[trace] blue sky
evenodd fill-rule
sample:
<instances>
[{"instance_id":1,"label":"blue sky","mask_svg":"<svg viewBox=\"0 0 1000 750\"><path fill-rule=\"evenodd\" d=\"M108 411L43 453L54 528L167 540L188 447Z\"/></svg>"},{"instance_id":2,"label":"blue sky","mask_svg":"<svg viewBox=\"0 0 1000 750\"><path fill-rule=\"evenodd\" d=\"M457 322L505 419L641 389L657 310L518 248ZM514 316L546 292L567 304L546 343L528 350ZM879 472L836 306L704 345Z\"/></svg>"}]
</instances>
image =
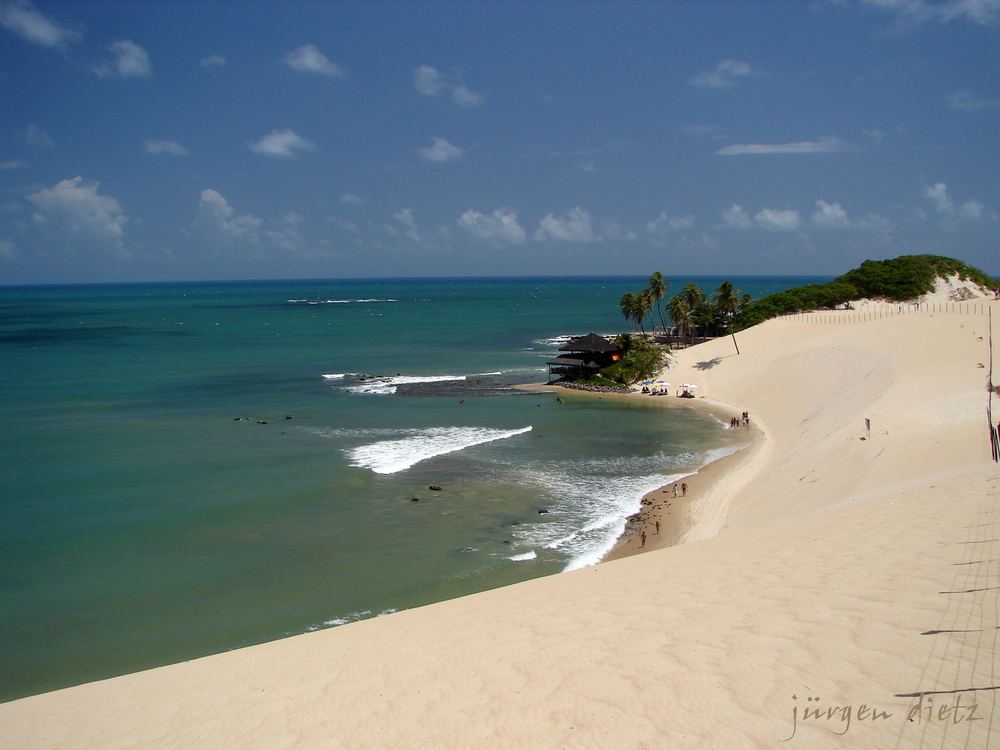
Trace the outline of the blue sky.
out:
<instances>
[{"instance_id":1,"label":"blue sky","mask_svg":"<svg viewBox=\"0 0 1000 750\"><path fill-rule=\"evenodd\" d=\"M1000 0L819 0L815 2L366 2L0 2L0 283L380 276L604 274L838 274L866 259L927 252L952 256L1000 273Z\"/></svg>"}]
</instances>

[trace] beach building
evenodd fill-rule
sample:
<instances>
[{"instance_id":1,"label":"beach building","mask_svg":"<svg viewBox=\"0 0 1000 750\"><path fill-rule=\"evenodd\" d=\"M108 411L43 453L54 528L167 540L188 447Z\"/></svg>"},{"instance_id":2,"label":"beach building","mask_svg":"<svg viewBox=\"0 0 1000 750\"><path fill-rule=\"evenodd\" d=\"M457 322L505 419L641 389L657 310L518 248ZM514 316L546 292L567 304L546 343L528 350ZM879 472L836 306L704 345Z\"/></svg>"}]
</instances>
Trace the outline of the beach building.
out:
<instances>
[{"instance_id":1,"label":"beach building","mask_svg":"<svg viewBox=\"0 0 1000 750\"><path fill-rule=\"evenodd\" d=\"M564 353L547 362L550 382L556 378L579 378L597 374L599 370L621 359L620 347L603 337L592 332L584 336L573 338L558 349Z\"/></svg>"}]
</instances>

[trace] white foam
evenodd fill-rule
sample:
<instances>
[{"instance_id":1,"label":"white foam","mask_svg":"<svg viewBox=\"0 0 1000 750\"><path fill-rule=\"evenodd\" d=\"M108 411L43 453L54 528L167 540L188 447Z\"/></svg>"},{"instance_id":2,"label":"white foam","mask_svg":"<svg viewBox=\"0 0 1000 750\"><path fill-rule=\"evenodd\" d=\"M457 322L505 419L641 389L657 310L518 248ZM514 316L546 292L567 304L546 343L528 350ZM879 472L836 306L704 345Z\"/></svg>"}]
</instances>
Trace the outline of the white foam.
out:
<instances>
[{"instance_id":1,"label":"white foam","mask_svg":"<svg viewBox=\"0 0 1000 750\"><path fill-rule=\"evenodd\" d=\"M292 304L307 304L311 305L328 304L348 304L355 303L359 304L382 303L391 303L400 301L394 298L363 298L361 299L289 299L285 302Z\"/></svg>"},{"instance_id":2,"label":"white foam","mask_svg":"<svg viewBox=\"0 0 1000 750\"><path fill-rule=\"evenodd\" d=\"M415 376L398 376L372 377L347 388L351 392L362 394L389 395L395 394L398 386L410 384L465 380L466 376L460 375Z\"/></svg>"},{"instance_id":3,"label":"white foam","mask_svg":"<svg viewBox=\"0 0 1000 750\"><path fill-rule=\"evenodd\" d=\"M701 467L726 457L734 454L746 447L748 444L736 444L713 449L705 452L701 457L702 462Z\"/></svg>"},{"instance_id":4,"label":"white foam","mask_svg":"<svg viewBox=\"0 0 1000 750\"><path fill-rule=\"evenodd\" d=\"M535 339L533 343L539 344L545 346L560 346L567 343L574 338L579 338L581 334L567 335L566 334L554 336L549 338ZM612 339L617 334L597 334L608 339Z\"/></svg>"},{"instance_id":5,"label":"white foam","mask_svg":"<svg viewBox=\"0 0 1000 750\"><path fill-rule=\"evenodd\" d=\"M335 374L324 374L321 376L325 379L332 380L343 379L346 375L346 373L339 373Z\"/></svg>"},{"instance_id":6,"label":"white foam","mask_svg":"<svg viewBox=\"0 0 1000 750\"><path fill-rule=\"evenodd\" d=\"M512 561L528 561L533 560L537 558L537 553L533 550L526 553L510 556L508 559Z\"/></svg>"},{"instance_id":7,"label":"white foam","mask_svg":"<svg viewBox=\"0 0 1000 750\"><path fill-rule=\"evenodd\" d=\"M554 337L534 340L534 343L546 346L556 346L564 344L571 340L574 337L570 335L559 335Z\"/></svg>"},{"instance_id":8,"label":"white foam","mask_svg":"<svg viewBox=\"0 0 1000 750\"><path fill-rule=\"evenodd\" d=\"M434 457L460 451L473 446L517 436L531 431L532 427L528 426L518 429L508 430L480 427L442 427L423 430L412 436L399 439L382 441L345 450L351 466L370 469L377 474L391 474L406 470L420 462Z\"/></svg>"},{"instance_id":9,"label":"white foam","mask_svg":"<svg viewBox=\"0 0 1000 750\"><path fill-rule=\"evenodd\" d=\"M350 613L342 617L332 618L323 622L318 625L311 625L306 628L306 632L313 632L321 629L340 626L371 617L373 614L371 610L367 609ZM374 615L376 617L382 617L399 611L394 608L387 608Z\"/></svg>"}]
</instances>

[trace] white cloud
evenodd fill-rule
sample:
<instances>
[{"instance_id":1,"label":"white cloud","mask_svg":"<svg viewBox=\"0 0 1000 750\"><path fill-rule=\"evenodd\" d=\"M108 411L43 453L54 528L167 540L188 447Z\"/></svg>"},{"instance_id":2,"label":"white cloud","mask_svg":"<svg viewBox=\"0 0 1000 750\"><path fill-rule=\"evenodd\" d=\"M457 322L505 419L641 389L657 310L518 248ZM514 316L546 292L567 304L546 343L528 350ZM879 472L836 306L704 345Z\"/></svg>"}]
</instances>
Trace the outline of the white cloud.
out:
<instances>
[{"instance_id":1,"label":"white cloud","mask_svg":"<svg viewBox=\"0 0 1000 750\"><path fill-rule=\"evenodd\" d=\"M965 21L986 26L1000 23L1000 0L861 0L862 4L895 13L898 21L902 23L916 24L934 21L946 23L956 20Z\"/></svg>"},{"instance_id":2,"label":"white cloud","mask_svg":"<svg viewBox=\"0 0 1000 750\"><path fill-rule=\"evenodd\" d=\"M284 60L288 66L300 72L314 73L341 78L346 76L346 72L339 66L330 60L313 44L307 44L287 53Z\"/></svg>"},{"instance_id":3,"label":"white cloud","mask_svg":"<svg viewBox=\"0 0 1000 750\"><path fill-rule=\"evenodd\" d=\"M186 156L190 153L177 141L149 139L143 142L143 149L147 154L158 155Z\"/></svg>"},{"instance_id":4,"label":"white cloud","mask_svg":"<svg viewBox=\"0 0 1000 750\"><path fill-rule=\"evenodd\" d=\"M801 223L800 215L797 210L762 208L752 217L742 206L735 204L721 213L726 226L737 229L750 229L755 228L773 231L792 231L798 228Z\"/></svg>"},{"instance_id":5,"label":"white cloud","mask_svg":"<svg viewBox=\"0 0 1000 750\"><path fill-rule=\"evenodd\" d=\"M28 126L24 132L25 141L28 145L37 147L50 148L56 146L55 142L49 134L37 125L32 124Z\"/></svg>"},{"instance_id":6,"label":"white cloud","mask_svg":"<svg viewBox=\"0 0 1000 750\"><path fill-rule=\"evenodd\" d=\"M980 220L983 212L983 205L979 200L971 199L957 207L949 192L948 186L944 182L939 182L924 188L923 195L934 204L938 212L948 218L958 218L970 220Z\"/></svg>"},{"instance_id":7,"label":"white cloud","mask_svg":"<svg viewBox=\"0 0 1000 750\"><path fill-rule=\"evenodd\" d=\"M297 152L304 151L313 151L317 149L313 142L299 135L289 128L279 130L274 130L262 137L259 141L248 144L250 149L255 153L271 157L286 158L293 158L297 156Z\"/></svg>"},{"instance_id":8,"label":"white cloud","mask_svg":"<svg viewBox=\"0 0 1000 750\"><path fill-rule=\"evenodd\" d=\"M236 216L235 211L221 194L213 189L205 189L201 191L197 217L191 227L212 239L229 241L242 240L252 242L258 242L258 232L263 221L250 214Z\"/></svg>"},{"instance_id":9,"label":"white cloud","mask_svg":"<svg viewBox=\"0 0 1000 750\"><path fill-rule=\"evenodd\" d=\"M823 200L816 200L817 209L811 217L814 225L824 229L839 229L862 230L884 233L893 231L893 225L885 218L876 214L868 214L864 219L852 219L840 203L829 203Z\"/></svg>"},{"instance_id":10,"label":"white cloud","mask_svg":"<svg viewBox=\"0 0 1000 750\"><path fill-rule=\"evenodd\" d=\"M129 40L120 40L112 43L107 49L112 55L112 60L103 62L94 68L94 72L100 77L118 77L122 78L137 77L146 77L152 74L152 66L147 52L140 46Z\"/></svg>"},{"instance_id":11,"label":"white cloud","mask_svg":"<svg viewBox=\"0 0 1000 750\"><path fill-rule=\"evenodd\" d=\"M0 162L0 171L19 169L26 168L29 164L23 160L11 160L9 161Z\"/></svg>"},{"instance_id":12,"label":"white cloud","mask_svg":"<svg viewBox=\"0 0 1000 750\"><path fill-rule=\"evenodd\" d=\"M979 96L969 90L960 90L946 97L948 104L955 109L969 112L1000 107L1000 100Z\"/></svg>"},{"instance_id":13,"label":"white cloud","mask_svg":"<svg viewBox=\"0 0 1000 750\"><path fill-rule=\"evenodd\" d=\"M849 228L851 224L846 211L839 203L828 203L822 200L816 201L817 209L812 218L813 222L822 227L834 229L839 228Z\"/></svg>"},{"instance_id":14,"label":"white cloud","mask_svg":"<svg viewBox=\"0 0 1000 750\"><path fill-rule=\"evenodd\" d=\"M667 231L674 231L687 230L693 228L696 222L694 217L690 215L680 216L671 216L665 211L661 211L657 217L646 224L646 232L652 235L661 234Z\"/></svg>"},{"instance_id":15,"label":"white cloud","mask_svg":"<svg viewBox=\"0 0 1000 750\"><path fill-rule=\"evenodd\" d=\"M876 145L882 144L885 138L885 132L877 127L872 129L867 129L862 131L863 136L872 143Z\"/></svg>"},{"instance_id":16,"label":"white cloud","mask_svg":"<svg viewBox=\"0 0 1000 750\"><path fill-rule=\"evenodd\" d=\"M550 213L540 220L538 228L533 236L536 241L552 240L578 242L595 242L600 240L601 236L593 229L591 216L587 211L578 206L567 212L564 217L558 218Z\"/></svg>"},{"instance_id":17,"label":"white cloud","mask_svg":"<svg viewBox=\"0 0 1000 750\"><path fill-rule=\"evenodd\" d=\"M74 237L79 237L98 243L122 256L128 255L123 242L123 227L128 220L117 200L110 196L98 194L99 183L95 182L87 184L78 176L71 179L63 180L50 189L43 189L26 197L36 208L35 219L38 224L52 225Z\"/></svg>"},{"instance_id":18,"label":"white cloud","mask_svg":"<svg viewBox=\"0 0 1000 750\"><path fill-rule=\"evenodd\" d=\"M433 136L431 145L419 150L419 155L426 160L439 163L459 158L464 154L462 149L452 144L444 138Z\"/></svg>"},{"instance_id":19,"label":"white cloud","mask_svg":"<svg viewBox=\"0 0 1000 750\"><path fill-rule=\"evenodd\" d=\"M849 144L834 136L824 136L814 141L808 141L777 144L736 144L720 149L716 153L723 156L746 155L807 154L843 152L852 149Z\"/></svg>"},{"instance_id":20,"label":"white cloud","mask_svg":"<svg viewBox=\"0 0 1000 750\"><path fill-rule=\"evenodd\" d=\"M753 226L751 218L744 208L738 204L734 205L722 212L724 223L731 228L744 229L750 228Z\"/></svg>"},{"instance_id":21,"label":"white cloud","mask_svg":"<svg viewBox=\"0 0 1000 750\"><path fill-rule=\"evenodd\" d=\"M422 65L415 69L413 82L416 90L421 94L427 96L437 96L441 94L443 90L442 76L438 70L428 65Z\"/></svg>"},{"instance_id":22,"label":"white cloud","mask_svg":"<svg viewBox=\"0 0 1000 750\"><path fill-rule=\"evenodd\" d=\"M71 42L80 41L81 35L77 31L64 27L44 16L27 0L17 0L0 6L0 25L30 42L41 46L53 48L64 48Z\"/></svg>"},{"instance_id":23,"label":"white cloud","mask_svg":"<svg viewBox=\"0 0 1000 750\"><path fill-rule=\"evenodd\" d=\"M957 213L959 217L972 220L977 220L981 219L983 208L983 204L977 200L971 200L962 204Z\"/></svg>"},{"instance_id":24,"label":"white cloud","mask_svg":"<svg viewBox=\"0 0 1000 750\"><path fill-rule=\"evenodd\" d=\"M798 211L763 208L754 216L754 222L761 227L770 231L792 231L798 228L800 224L800 217Z\"/></svg>"},{"instance_id":25,"label":"white cloud","mask_svg":"<svg viewBox=\"0 0 1000 750\"><path fill-rule=\"evenodd\" d=\"M463 85L456 85L451 92L451 98L454 103L463 108L469 108L477 106L481 103L483 98L481 94L475 92Z\"/></svg>"},{"instance_id":26,"label":"white cloud","mask_svg":"<svg viewBox=\"0 0 1000 750\"><path fill-rule=\"evenodd\" d=\"M200 66L204 68L219 67L225 67L227 64L227 60L224 56L217 54L211 54L201 59Z\"/></svg>"},{"instance_id":27,"label":"white cloud","mask_svg":"<svg viewBox=\"0 0 1000 750\"><path fill-rule=\"evenodd\" d=\"M932 186L924 187L924 197L932 201L939 212L949 214L954 213L954 204L948 193L947 184L939 182Z\"/></svg>"},{"instance_id":28,"label":"white cloud","mask_svg":"<svg viewBox=\"0 0 1000 750\"><path fill-rule=\"evenodd\" d=\"M413 85L417 92L425 96L436 97L446 95L457 105L464 108L470 108L479 105L483 99L482 95L470 89L461 82L459 77L455 75L447 75L430 65L422 65L414 70Z\"/></svg>"},{"instance_id":29,"label":"white cloud","mask_svg":"<svg viewBox=\"0 0 1000 750\"><path fill-rule=\"evenodd\" d=\"M401 225L405 236L409 239L415 242L421 242L421 237L415 218L414 210L410 208L403 208L393 214L393 219Z\"/></svg>"},{"instance_id":30,"label":"white cloud","mask_svg":"<svg viewBox=\"0 0 1000 750\"><path fill-rule=\"evenodd\" d=\"M500 208L495 210L490 214L486 214L470 209L466 210L456 222L459 227L478 238L490 241L517 244L523 243L527 237L525 231L518 222L517 214L514 210Z\"/></svg>"},{"instance_id":31,"label":"white cloud","mask_svg":"<svg viewBox=\"0 0 1000 750\"><path fill-rule=\"evenodd\" d=\"M727 59L719 62L713 70L700 72L690 79L690 84L700 88L727 88L731 87L740 80L755 74L750 63L732 59Z\"/></svg>"},{"instance_id":32,"label":"white cloud","mask_svg":"<svg viewBox=\"0 0 1000 750\"><path fill-rule=\"evenodd\" d=\"M355 194L349 193L344 193L339 196L339 203L346 205L360 205L365 201Z\"/></svg>"}]
</instances>

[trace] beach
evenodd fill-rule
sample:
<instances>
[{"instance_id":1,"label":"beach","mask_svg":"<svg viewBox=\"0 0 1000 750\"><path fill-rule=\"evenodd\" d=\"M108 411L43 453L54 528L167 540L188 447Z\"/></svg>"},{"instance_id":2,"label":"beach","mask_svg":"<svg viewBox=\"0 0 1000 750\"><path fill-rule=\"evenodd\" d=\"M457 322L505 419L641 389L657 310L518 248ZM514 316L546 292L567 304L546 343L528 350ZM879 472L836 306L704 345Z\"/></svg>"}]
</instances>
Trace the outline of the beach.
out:
<instances>
[{"instance_id":1,"label":"beach","mask_svg":"<svg viewBox=\"0 0 1000 750\"><path fill-rule=\"evenodd\" d=\"M1000 562L1000 474L991 459L985 423L989 361L988 311L1000 316L1000 302L980 301L964 308L867 317L834 314L770 320L731 339L723 338L676 352L669 381L698 383L700 395L737 413L747 410L757 436L751 447L690 476L687 520L673 545L577 570L364 621L0 705L1 748L300 747L630 747L985 748L1000 740Z\"/></svg>"}]
</instances>

